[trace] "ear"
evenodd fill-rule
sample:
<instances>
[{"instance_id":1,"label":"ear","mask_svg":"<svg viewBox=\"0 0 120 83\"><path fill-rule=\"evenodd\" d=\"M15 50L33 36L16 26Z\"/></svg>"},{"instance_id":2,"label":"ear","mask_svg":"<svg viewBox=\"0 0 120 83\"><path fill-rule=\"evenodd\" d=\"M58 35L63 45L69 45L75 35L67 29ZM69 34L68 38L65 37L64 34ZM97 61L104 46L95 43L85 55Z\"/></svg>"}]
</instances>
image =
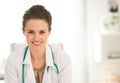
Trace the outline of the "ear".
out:
<instances>
[{"instance_id":1,"label":"ear","mask_svg":"<svg viewBox=\"0 0 120 83\"><path fill-rule=\"evenodd\" d=\"M49 33L51 33L51 29L53 28L50 28L49 31Z\"/></svg>"},{"instance_id":2,"label":"ear","mask_svg":"<svg viewBox=\"0 0 120 83\"><path fill-rule=\"evenodd\" d=\"M25 36L25 30L22 26L22 31Z\"/></svg>"}]
</instances>

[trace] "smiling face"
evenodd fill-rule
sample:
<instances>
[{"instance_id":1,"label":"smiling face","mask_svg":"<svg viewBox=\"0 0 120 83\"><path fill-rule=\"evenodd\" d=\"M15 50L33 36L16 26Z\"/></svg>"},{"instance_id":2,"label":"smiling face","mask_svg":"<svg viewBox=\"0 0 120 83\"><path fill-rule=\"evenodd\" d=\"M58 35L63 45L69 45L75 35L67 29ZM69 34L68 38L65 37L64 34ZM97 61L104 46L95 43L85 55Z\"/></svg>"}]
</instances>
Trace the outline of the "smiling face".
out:
<instances>
[{"instance_id":1,"label":"smiling face","mask_svg":"<svg viewBox=\"0 0 120 83\"><path fill-rule=\"evenodd\" d=\"M49 38L50 31L48 27L48 24L45 20L41 19L31 19L27 21L25 26L23 32L26 37L28 45L32 48L34 49L35 48L41 48L45 47L47 40L48 36Z\"/></svg>"}]
</instances>

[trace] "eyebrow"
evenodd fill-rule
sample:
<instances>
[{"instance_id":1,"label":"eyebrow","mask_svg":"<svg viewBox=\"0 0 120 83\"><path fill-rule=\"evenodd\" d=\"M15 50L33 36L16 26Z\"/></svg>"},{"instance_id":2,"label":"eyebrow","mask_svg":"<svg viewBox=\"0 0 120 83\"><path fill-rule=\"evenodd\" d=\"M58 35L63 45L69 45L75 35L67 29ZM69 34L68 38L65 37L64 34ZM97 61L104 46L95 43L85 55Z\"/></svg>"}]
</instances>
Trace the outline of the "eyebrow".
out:
<instances>
[{"instance_id":1,"label":"eyebrow","mask_svg":"<svg viewBox=\"0 0 120 83\"><path fill-rule=\"evenodd\" d=\"M26 30L29 31L33 31L35 30L29 29ZM48 31L45 29L43 30L38 30L41 31Z\"/></svg>"},{"instance_id":2,"label":"eyebrow","mask_svg":"<svg viewBox=\"0 0 120 83\"><path fill-rule=\"evenodd\" d=\"M48 30L40 30L37 32L46 32ZM25 30L28 32L30 31L34 32L34 30L30 29Z\"/></svg>"}]
</instances>

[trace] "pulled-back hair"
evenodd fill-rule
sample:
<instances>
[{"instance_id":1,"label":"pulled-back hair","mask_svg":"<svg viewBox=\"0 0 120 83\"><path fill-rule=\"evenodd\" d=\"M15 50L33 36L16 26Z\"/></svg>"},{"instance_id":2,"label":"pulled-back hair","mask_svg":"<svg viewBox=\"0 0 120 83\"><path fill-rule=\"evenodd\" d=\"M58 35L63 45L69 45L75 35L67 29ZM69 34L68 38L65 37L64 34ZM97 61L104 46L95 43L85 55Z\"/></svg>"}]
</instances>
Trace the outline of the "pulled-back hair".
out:
<instances>
[{"instance_id":1,"label":"pulled-back hair","mask_svg":"<svg viewBox=\"0 0 120 83\"><path fill-rule=\"evenodd\" d=\"M50 29L51 31L52 17L50 13L46 8L45 10L45 7L41 5L35 5L33 6L26 11L23 17L23 31L25 26L26 26L26 22L31 19L40 19L45 20L48 24L49 31Z\"/></svg>"}]
</instances>

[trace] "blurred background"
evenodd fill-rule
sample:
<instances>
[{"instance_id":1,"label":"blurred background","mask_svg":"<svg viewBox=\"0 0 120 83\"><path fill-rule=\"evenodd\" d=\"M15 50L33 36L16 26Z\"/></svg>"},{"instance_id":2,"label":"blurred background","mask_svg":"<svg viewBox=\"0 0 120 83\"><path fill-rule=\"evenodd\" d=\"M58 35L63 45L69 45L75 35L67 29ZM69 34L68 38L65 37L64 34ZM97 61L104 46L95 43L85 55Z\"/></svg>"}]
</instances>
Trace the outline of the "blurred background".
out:
<instances>
[{"instance_id":1,"label":"blurred background","mask_svg":"<svg viewBox=\"0 0 120 83\"><path fill-rule=\"evenodd\" d=\"M68 53L71 58L72 62L73 72L72 70L73 76L73 83L120 83L120 13L119 15L120 0L9 0L3 0L5 1L0 1L0 33L0 40L1 38L0 45L1 54L0 57L0 79L1 77L0 83L4 83L4 70L7 58L9 56L11 45L12 43L16 43L20 44L25 43L25 39L21 29L22 27L22 17L24 13L27 9L33 5L38 4L44 5L51 13L53 18L52 28L52 32L50 37L48 41L54 43L62 43L65 51Z\"/></svg>"}]
</instances>

